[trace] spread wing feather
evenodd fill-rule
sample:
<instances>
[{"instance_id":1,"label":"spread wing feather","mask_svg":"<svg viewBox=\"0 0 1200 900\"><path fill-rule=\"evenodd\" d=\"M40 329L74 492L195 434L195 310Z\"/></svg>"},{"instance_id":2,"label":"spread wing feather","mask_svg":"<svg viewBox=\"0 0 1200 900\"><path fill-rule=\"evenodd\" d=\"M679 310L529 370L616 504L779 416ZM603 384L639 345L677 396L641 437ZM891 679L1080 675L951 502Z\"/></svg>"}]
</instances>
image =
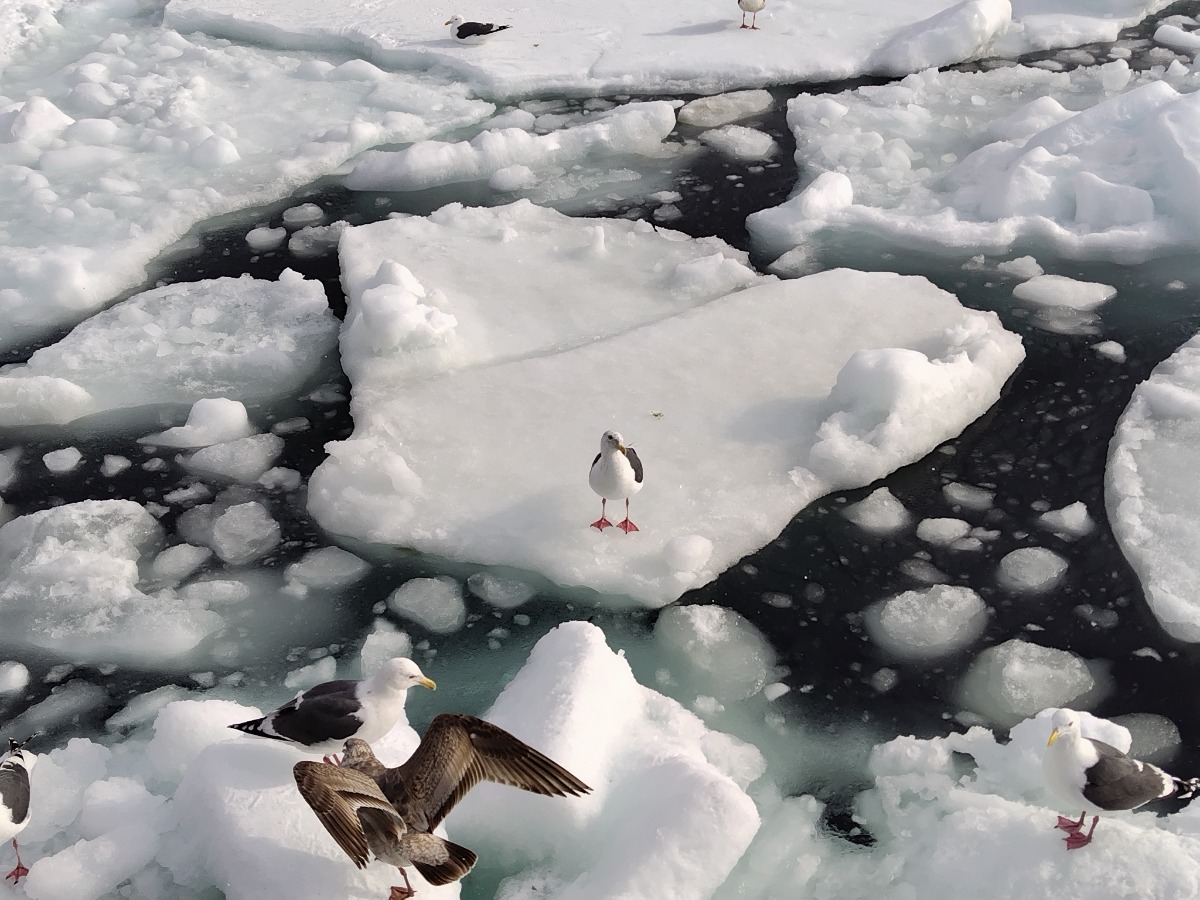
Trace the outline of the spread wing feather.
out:
<instances>
[{"instance_id":1,"label":"spread wing feather","mask_svg":"<svg viewBox=\"0 0 1200 900\"><path fill-rule=\"evenodd\" d=\"M357 771L317 762L303 761L294 765L293 772L299 792L329 833L358 868L365 868L369 861L370 851L368 840L358 813L360 809L376 811L384 815L371 815L372 823L391 822L397 839L405 832L404 822L372 778Z\"/></svg>"}]
</instances>

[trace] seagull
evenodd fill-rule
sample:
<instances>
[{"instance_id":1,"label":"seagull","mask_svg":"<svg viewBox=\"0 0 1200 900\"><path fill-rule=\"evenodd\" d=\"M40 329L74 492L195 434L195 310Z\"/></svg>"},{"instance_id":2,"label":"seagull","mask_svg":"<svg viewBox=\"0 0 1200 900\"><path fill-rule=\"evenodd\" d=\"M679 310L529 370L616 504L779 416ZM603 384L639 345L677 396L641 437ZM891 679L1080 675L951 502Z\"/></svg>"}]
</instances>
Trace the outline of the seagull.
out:
<instances>
[{"instance_id":1,"label":"seagull","mask_svg":"<svg viewBox=\"0 0 1200 900\"><path fill-rule=\"evenodd\" d=\"M742 12L742 23L740 27L744 29L749 28L749 29L758 30L755 23L757 12L762 10L765 5L765 0L738 0L738 4ZM752 22L749 26L745 22L745 13L752 13Z\"/></svg>"},{"instance_id":2,"label":"seagull","mask_svg":"<svg viewBox=\"0 0 1200 900\"><path fill-rule=\"evenodd\" d=\"M456 804L480 781L490 781L549 796L580 796L592 789L557 763L494 724L470 715L446 713L435 716L413 755L400 767L388 768L378 760L368 743L359 739L346 740L339 765L304 761L292 768L299 792L337 843L360 869L369 863L368 849L377 858L399 868L406 886L392 888L389 900L408 900L414 893L404 867L412 864L431 885L443 885L464 877L477 861L476 853L432 833Z\"/></svg>"},{"instance_id":3,"label":"seagull","mask_svg":"<svg viewBox=\"0 0 1200 900\"><path fill-rule=\"evenodd\" d=\"M393 658L384 663L372 677L361 681L341 680L326 682L300 692L291 700L260 718L227 726L245 733L298 744L312 752L329 754L340 748L346 739L355 737L368 741L378 740L391 730L402 713L408 689L417 685L436 690L436 683L425 676L415 662L406 658Z\"/></svg>"},{"instance_id":4,"label":"seagull","mask_svg":"<svg viewBox=\"0 0 1200 900\"><path fill-rule=\"evenodd\" d=\"M626 518L615 526L627 533L640 530L629 518L629 497L638 492L643 484L643 466L636 452L625 444L620 433L609 430L602 435L600 451L593 460L589 475L590 486L602 499L602 516L590 525L602 531L613 524L605 516L606 500L625 498Z\"/></svg>"},{"instance_id":5,"label":"seagull","mask_svg":"<svg viewBox=\"0 0 1200 900\"><path fill-rule=\"evenodd\" d=\"M485 41L497 33L512 26L506 25L497 25L490 23L485 23L466 21L459 15L454 15L443 24L451 27L451 34L454 39L459 42L477 44Z\"/></svg>"},{"instance_id":6,"label":"seagull","mask_svg":"<svg viewBox=\"0 0 1200 900\"><path fill-rule=\"evenodd\" d=\"M1180 799L1191 799L1200 789L1200 778L1180 779L1151 764L1134 759L1107 743L1082 736L1080 715L1071 709L1058 709L1052 717L1053 727L1042 764L1047 786L1061 798L1084 810L1077 821L1059 815L1056 828L1067 832L1066 843L1069 851L1090 844L1100 813L1133 809L1151 801L1174 796ZM1085 836L1081 832L1088 811L1094 814L1090 829Z\"/></svg>"},{"instance_id":7,"label":"seagull","mask_svg":"<svg viewBox=\"0 0 1200 900\"><path fill-rule=\"evenodd\" d=\"M29 871L21 860L16 836L28 825L30 808L30 773L36 761L36 756L22 749L22 744L10 739L8 755L0 763L0 842L11 838L16 857L16 867L4 877L6 881L11 879L14 885Z\"/></svg>"}]
</instances>

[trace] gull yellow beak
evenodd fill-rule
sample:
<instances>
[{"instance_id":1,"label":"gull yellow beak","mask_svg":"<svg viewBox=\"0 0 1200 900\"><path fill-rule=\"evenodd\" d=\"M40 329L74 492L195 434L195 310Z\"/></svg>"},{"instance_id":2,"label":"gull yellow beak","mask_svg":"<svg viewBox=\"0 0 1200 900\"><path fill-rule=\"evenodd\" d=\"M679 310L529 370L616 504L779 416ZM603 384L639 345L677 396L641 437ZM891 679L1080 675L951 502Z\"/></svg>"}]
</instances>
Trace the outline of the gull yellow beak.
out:
<instances>
[{"instance_id":1,"label":"gull yellow beak","mask_svg":"<svg viewBox=\"0 0 1200 900\"><path fill-rule=\"evenodd\" d=\"M618 444L618 450L623 454L627 454L627 446L623 444Z\"/></svg>"},{"instance_id":2,"label":"gull yellow beak","mask_svg":"<svg viewBox=\"0 0 1200 900\"><path fill-rule=\"evenodd\" d=\"M436 690L436 683L431 679L427 677L424 677L417 683L427 688L432 690Z\"/></svg>"},{"instance_id":3,"label":"gull yellow beak","mask_svg":"<svg viewBox=\"0 0 1200 900\"><path fill-rule=\"evenodd\" d=\"M1051 746L1061 735L1060 729L1056 728L1050 734L1047 742L1047 746Z\"/></svg>"},{"instance_id":4,"label":"gull yellow beak","mask_svg":"<svg viewBox=\"0 0 1200 900\"><path fill-rule=\"evenodd\" d=\"M448 26L450 23L451 25L451 20L447 20L444 24L446 26Z\"/></svg>"}]
</instances>

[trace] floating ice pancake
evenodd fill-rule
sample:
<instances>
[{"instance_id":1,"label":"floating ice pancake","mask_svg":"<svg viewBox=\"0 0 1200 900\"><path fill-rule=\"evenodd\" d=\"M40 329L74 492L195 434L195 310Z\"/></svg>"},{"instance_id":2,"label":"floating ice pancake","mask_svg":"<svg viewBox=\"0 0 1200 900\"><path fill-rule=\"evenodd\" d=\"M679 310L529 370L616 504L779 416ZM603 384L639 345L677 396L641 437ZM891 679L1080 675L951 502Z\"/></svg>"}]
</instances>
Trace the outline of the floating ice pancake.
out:
<instances>
[{"instance_id":1,"label":"floating ice pancake","mask_svg":"<svg viewBox=\"0 0 1200 900\"><path fill-rule=\"evenodd\" d=\"M787 283L768 283L732 294L694 310L580 346L580 323L549 318L540 324L568 349L450 374L402 387L387 355L367 367L354 341L358 310L353 289L342 355L354 382L355 435L326 446L330 455L310 481L309 508L325 529L371 542L393 544L460 560L534 570L557 582L661 605L710 580L734 561L771 540L801 507L834 488L865 484L923 455L990 407L1024 351L993 315L963 309L953 297L919 278L838 270ZM627 536L590 529L593 498L584 477L598 427L612 423L663 474L638 495L639 532ZM537 292L526 281L529 254L518 231L507 245L511 265L487 270L494 297ZM541 281L570 266L576 284L589 284L588 267L595 266L600 284L612 268L588 246L561 254L561 262L538 254ZM714 545L689 571L672 570L672 539L696 534ZM555 295L559 317L574 310L577 293ZM594 320L589 304L579 314Z\"/></svg>"}]
</instances>

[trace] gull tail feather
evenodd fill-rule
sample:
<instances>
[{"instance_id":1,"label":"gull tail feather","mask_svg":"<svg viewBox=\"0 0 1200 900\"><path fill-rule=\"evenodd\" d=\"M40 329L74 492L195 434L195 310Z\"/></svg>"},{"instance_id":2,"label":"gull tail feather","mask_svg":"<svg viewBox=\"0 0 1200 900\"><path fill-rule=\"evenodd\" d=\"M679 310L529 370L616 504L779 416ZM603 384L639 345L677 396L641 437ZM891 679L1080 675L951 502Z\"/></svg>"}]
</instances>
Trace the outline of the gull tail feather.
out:
<instances>
[{"instance_id":1,"label":"gull tail feather","mask_svg":"<svg viewBox=\"0 0 1200 900\"><path fill-rule=\"evenodd\" d=\"M1190 800L1196 797L1200 792L1200 778L1195 778L1185 779L1175 778L1176 788L1175 796L1179 799L1186 800Z\"/></svg>"}]
</instances>

